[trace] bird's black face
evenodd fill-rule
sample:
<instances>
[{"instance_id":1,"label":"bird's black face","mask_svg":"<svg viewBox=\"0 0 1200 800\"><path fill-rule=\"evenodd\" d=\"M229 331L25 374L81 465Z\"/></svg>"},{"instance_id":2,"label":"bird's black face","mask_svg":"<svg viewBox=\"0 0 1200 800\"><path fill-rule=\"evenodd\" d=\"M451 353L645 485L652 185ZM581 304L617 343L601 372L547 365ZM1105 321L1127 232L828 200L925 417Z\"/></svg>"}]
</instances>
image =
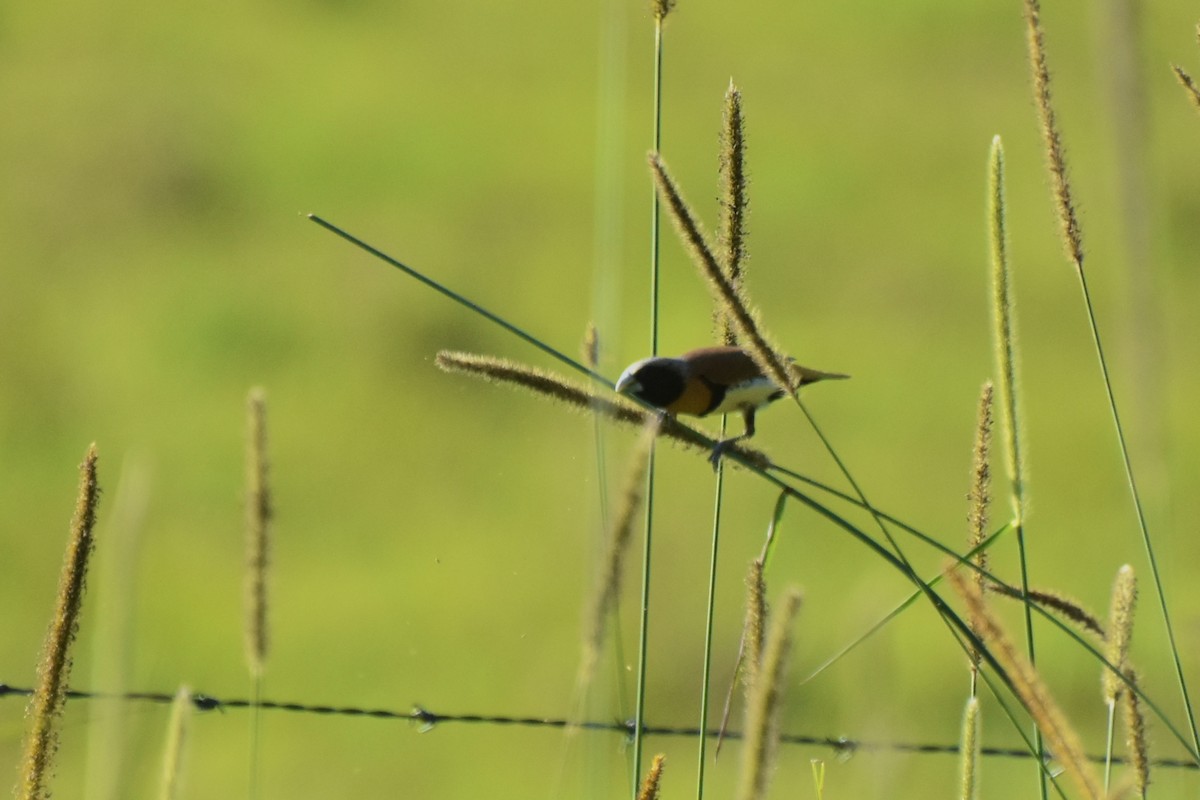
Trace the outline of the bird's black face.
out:
<instances>
[{"instance_id":1,"label":"bird's black face","mask_svg":"<svg viewBox=\"0 0 1200 800\"><path fill-rule=\"evenodd\" d=\"M685 375L681 364L676 359L656 358L646 360L633 365L624 372L618 382L618 390L636 397L658 408L665 408L678 400L684 391Z\"/></svg>"}]
</instances>

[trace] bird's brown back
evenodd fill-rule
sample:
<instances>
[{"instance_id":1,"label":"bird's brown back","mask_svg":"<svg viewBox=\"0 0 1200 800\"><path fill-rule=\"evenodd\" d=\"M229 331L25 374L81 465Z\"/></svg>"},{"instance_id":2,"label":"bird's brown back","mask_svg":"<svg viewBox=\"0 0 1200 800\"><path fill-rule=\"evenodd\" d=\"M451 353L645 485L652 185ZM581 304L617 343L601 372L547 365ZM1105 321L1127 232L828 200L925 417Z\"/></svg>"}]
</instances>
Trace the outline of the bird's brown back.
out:
<instances>
[{"instance_id":1,"label":"bird's brown back","mask_svg":"<svg viewBox=\"0 0 1200 800\"><path fill-rule=\"evenodd\" d=\"M762 377L763 373L749 355L741 347L717 346L696 349L684 354L681 358L687 363L691 375L721 386L731 386Z\"/></svg>"}]
</instances>

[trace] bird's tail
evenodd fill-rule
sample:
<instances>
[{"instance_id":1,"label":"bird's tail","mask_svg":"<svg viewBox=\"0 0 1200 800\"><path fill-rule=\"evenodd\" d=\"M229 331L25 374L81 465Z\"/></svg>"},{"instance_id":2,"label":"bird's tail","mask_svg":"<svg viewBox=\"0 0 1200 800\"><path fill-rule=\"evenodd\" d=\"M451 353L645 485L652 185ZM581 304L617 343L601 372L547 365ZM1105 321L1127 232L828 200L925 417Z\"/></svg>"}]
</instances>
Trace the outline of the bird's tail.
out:
<instances>
[{"instance_id":1,"label":"bird's tail","mask_svg":"<svg viewBox=\"0 0 1200 800\"><path fill-rule=\"evenodd\" d=\"M824 380L837 379L848 379L850 376L846 374L826 372L802 366L802 365L793 362L789 365L793 374L798 380L798 385L802 386Z\"/></svg>"}]
</instances>

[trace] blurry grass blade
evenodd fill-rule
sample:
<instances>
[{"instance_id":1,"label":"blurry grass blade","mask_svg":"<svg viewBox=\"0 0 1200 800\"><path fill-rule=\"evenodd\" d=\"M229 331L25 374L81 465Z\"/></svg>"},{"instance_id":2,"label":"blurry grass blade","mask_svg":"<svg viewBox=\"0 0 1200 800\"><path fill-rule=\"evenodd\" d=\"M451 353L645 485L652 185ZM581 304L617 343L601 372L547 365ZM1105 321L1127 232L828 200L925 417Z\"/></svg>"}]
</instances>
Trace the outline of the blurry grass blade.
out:
<instances>
[{"instance_id":1,"label":"blurry grass blade","mask_svg":"<svg viewBox=\"0 0 1200 800\"><path fill-rule=\"evenodd\" d=\"M607 532L603 563L594 591L588 603L588 613L579 674L579 687L585 691L594 677L605 635L607 618L616 607L623 581L625 560L643 501L649 452L658 433L658 420L652 417L648 421L631 458L624 487L611 530Z\"/></svg>"},{"instance_id":2,"label":"blurry grass blade","mask_svg":"<svg viewBox=\"0 0 1200 800\"><path fill-rule=\"evenodd\" d=\"M499 326L545 353L578 371L582 372L612 388L613 384L601 375L587 369L577 362L510 322L418 271L408 266L315 214L309 214L308 219L375 257L396 268L425 285Z\"/></svg>"},{"instance_id":3,"label":"blurry grass blade","mask_svg":"<svg viewBox=\"0 0 1200 800\"><path fill-rule=\"evenodd\" d=\"M808 675L797 683L799 685L807 684L881 630L924 595L924 590L917 589L859 636L846 645L817 667ZM994 544L1000 535L1007 531L1009 526L1001 527L965 555L956 557L964 561L973 562L974 557ZM927 582L930 588L937 586L944 579L944 574L940 573Z\"/></svg>"},{"instance_id":4,"label":"blurry grass blade","mask_svg":"<svg viewBox=\"0 0 1200 800\"><path fill-rule=\"evenodd\" d=\"M787 492L782 492L777 497L762 550L759 557L765 569L769 564L774 550L776 539L776 534L782 519L788 497Z\"/></svg>"},{"instance_id":5,"label":"blurry grass blade","mask_svg":"<svg viewBox=\"0 0 1200 800\"><path fill-rule=\"evenodd\" d=\"M188 737L192 698L189 689L185 686L179 689L172 706L162 767L159 796L160 800L174 800L182 796L182 786L184 759Z\"/></svg>"}]
</instances>

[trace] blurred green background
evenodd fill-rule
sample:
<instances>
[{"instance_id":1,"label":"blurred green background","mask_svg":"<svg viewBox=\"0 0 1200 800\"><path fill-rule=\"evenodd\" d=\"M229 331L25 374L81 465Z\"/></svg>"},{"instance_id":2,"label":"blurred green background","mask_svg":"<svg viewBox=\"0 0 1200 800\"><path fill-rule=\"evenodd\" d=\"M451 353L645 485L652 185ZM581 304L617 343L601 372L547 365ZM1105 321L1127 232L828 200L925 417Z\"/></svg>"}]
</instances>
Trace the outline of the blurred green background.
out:
<instances>
[{"instance_id":1,"label":"blurred green background","mask_svg":"<svg viewBox=\"0 0 1200 800\"><path fill-rule=\"evenodd\" d=\"M56 7L16 1L0 13L0 565L0 681L29 686L50 613L83 451L98 441L105 498L72 683L102 690L104 663L126 661L128 687L170 692L181 683L222 698L251 692L241 647L244 395L255 384L268 390L276 515L267 696L288 701L558 717L571 713L583 602L595 570L600 500L592 422L521 394L438 372L431 360L441 347L483 351L552 366L531 348L305 221L315 211L574 355L589 319L599 326L607 375L646 355L652 24L644 2L439 5L342 0L149 5L119 1ZM810 407L874 503L955 547L962 541L976 398L991 370L984 176L992 135L1004 136L1033 508L1028 527L1032 579L1103 611L1116 568L1129 561L1148 579L1077 287L1056 236L1030 93L1019 2L739 4L683 0L667 22L663 154L697 211L714 223L720 99L731 77L744 92L751 169L750 290L774 336L805 363L855 376L808 392ZM1110 3L1046 7L1043 20L1089 258L1087 269L1190 676L1197 676L1197 397L1200 121L1168 70L1173 61L1200 72L1193 3L1147 3L1135 28ZM829 524L792 507L770 582L805 588L784 727L790 732L901 742L954 742L968 682L962 656L928 609L917 607L817 681L799 679L908 594L904 580ZM624 797L628 753L617 735L448 725L422 735L406 723L269 713L262 715L258 796ZM703 459L665 447L659 460L648 713L655 724L696 724L713 479ZM153 794L167 709L72 702L65 717L57 790L61 797L105 796L87 761L117 764L120 798ZM727 480L714 666L719 694L729 682L741 618L743 568L759 550L774 495L740 470ZM826 797L947 796L956 784L954 758L864 753L830 764ZM186 797L234 797L248 794L249 714L231 710L194 719ZM662 351L680 352L710 339L706 290L664 224ZM1103 746L1098 670L1043 626L1045 672L1094 752ZM793 469L837 483L835 470L794 408L760 415L758 443ZM608 653L589 713L607 721L628 715L636 637L636 579L630 578L623 607L624 661ZM1134 652L1147 688L1181 718L1148 583ZM808 761L831 752L791 746L779 755L778 795L812 797ZM691 791L695 742L651 738L649 752L668 752L667 797ZM0 764L18 762L24 702L0 699ZM1029 765L989 760L983 786L1033 787ZM634 434L605 429L608 483L617 488ZM708 775L713 797L729 794L738 760L727 752ZM984 742L1012 746L1018 739L988 703ZM1162 772L1162 793L1195 791L1195 779ZM1150 724L1157 756L1180 755L1160 725ZM996 570L1016 578L1012 542L1002 542ZM932 572L941 559L914 545L913 560ZM1008 516L1001 481L994 517ZM120 743L119 762L96 742Z\"/></svg>"}]
</instances>

